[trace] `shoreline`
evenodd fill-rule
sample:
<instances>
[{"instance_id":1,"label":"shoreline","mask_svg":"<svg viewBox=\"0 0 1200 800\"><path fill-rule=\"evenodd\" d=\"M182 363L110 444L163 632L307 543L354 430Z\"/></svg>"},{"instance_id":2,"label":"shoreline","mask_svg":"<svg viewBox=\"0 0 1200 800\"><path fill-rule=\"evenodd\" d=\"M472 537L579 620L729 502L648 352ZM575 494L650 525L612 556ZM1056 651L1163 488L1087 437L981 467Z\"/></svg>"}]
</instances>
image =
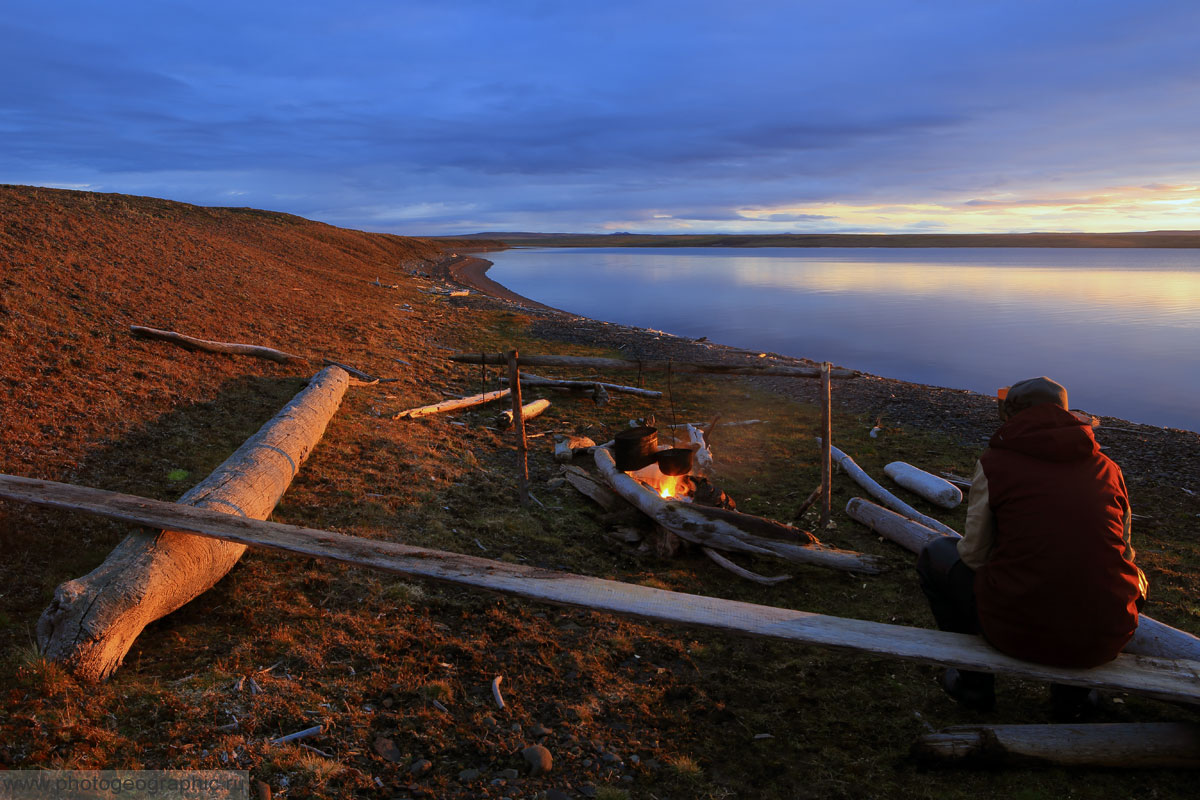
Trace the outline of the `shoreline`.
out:
<instances>
[{"instance_id":1,"label":"shoreline","mask_svg":"<svg viewBox=\"0 0 1200 800\"><path fill-rule=\"evenodd\" d=\"M522 296L485 276L493 262L474 256L459 255L441 265L443 277L477 292L490 301L518 307L532 316L531 331L544 339L604 347L621 352L626 358L735 362L753 358L760 363L816 365L811 359L751 351L648 329L601 321L563 311ZM860 372L858 378L835 381L832 394L835 411L859 415L865 425L894 424L945 435L982 449L999 424L994 397L963 389L926 385ZM1131 485L1163 484L1178 488L1200 518L1200 432L1134 422L1120 418L1095 414L1101 424L1094 429L1103 450L1121 465ZM803 403L819 404L818 382L783 378L748 378L753 384Z\"/></svg>"}]
</instances>

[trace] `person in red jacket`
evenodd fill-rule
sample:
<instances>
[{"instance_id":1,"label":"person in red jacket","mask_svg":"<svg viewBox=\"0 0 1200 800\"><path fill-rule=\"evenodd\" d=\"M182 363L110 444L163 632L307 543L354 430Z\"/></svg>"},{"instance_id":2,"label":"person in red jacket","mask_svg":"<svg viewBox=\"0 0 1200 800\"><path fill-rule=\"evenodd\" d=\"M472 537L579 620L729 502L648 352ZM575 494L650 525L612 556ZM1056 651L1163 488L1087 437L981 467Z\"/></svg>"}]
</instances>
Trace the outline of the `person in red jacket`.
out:
<instances>
[{"instance_id":1,"label":"person in red jacket","mask_svg":"<svg viewBox=\"0 0 1200 800\"><path fill-rule=\"evenodd\" d=\"M1121 469L1099 450L1089 421L1069 412L1066 388L1044 376L1013 384L1000 399L1001 424L978 462L972 482L964 538L945 537L928 545L918 559L918 575L940 630L981 634L998 650L1021 659L1054 666L1088 668L1112 661L1134 634L1148 583L1135 562L1130 538L1130 505ZM995 698L992 674L951 670L943 678L943 688L961 704L981 710L991 709ZM1050 689L1057 710L1069 714L1085 707L1088 690L1055 684Z\"/></svg>"}]
</instances>

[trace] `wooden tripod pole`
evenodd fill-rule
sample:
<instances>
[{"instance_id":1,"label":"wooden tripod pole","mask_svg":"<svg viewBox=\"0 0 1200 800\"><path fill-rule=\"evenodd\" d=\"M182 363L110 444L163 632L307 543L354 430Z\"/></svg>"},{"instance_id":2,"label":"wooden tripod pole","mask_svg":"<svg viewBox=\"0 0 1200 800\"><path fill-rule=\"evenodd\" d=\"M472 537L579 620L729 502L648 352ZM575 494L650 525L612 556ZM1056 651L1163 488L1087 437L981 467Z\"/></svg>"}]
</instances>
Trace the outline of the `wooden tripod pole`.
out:
<instances>
[{"instance_id":1,"label":"wooden tripod pole","mask_svg":"<svg viewBox=\"0 0 1200 800\"><path fill-rule=\"evenodd\" d=\"M517 438L519 497L520 506L524 508L528 505L529 487L529 481L527 457L527 444L524 419L522 411L522 397L518 359L518 352L514 349L507 354L511 395L513 406L513 423Z\"/></svg>"},{"instance_id":2,"label":"wooden tripod pole","mask_svg":"<svg viewBox=\"0 0 1200 800\"><path fill-rule=\"evenodd\" d=\"M821 364L822 437L822 446L821 467L822 471L821 490L821 513L819 525L819 530L825 530L829 525L831 518L831 408L830 363L826 361Z\"/></svg>"}]
</instances>

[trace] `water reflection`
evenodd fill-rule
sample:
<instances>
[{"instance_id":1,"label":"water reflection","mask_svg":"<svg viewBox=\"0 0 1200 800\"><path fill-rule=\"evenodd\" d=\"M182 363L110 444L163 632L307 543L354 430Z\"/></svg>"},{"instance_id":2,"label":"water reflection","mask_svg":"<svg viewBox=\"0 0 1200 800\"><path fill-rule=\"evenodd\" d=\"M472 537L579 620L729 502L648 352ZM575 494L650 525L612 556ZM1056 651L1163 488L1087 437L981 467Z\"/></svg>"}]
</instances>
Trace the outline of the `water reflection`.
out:
<instances>
[{"instance_id":1,"label":"water reflection","mask_svg":"<svg viewBox=\"0 0 1200 800\"><path fill-rule=\"evenodd\" d=\"M1068 384L1075 404L1092 412L1200 430L1200 411L1193 400L1200 392L1200 348L1195 345L1200 322L1200 252L1189 250L988 249L871 249L701 249L519 250L495 254L492 277L516 291L575 313L748 347L832 361L890 377L988 392L1001 383L1038 374L1049 374Z\"/></svg>"}]
</instances>

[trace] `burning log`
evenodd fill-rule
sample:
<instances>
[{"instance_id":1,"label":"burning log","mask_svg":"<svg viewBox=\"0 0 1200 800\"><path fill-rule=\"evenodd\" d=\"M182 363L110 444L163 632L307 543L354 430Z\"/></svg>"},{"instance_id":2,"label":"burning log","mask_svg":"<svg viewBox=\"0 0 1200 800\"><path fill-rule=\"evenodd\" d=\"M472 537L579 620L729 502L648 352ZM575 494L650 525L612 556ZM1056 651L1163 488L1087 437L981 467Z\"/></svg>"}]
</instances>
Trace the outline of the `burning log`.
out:
<instances>
[{"instance_id":1,"label":"burning log","mask_svg":"<svg viewBox=\"0 0 1200 800\"><path fill-rule=\"evenodd\" d=\"M946 762L967 762L978 765L1027 764L1031 761L1076 767L1165 768L1200 768L1200 726L1186 723L1110 723L1070 725L1007 725L959 726L922 736L912 748L917 757Z\"/></svg>"},{"instance_id":2,"label":"burning log","mask_svg":"<svg viewBox=\"0 0 1200 800\"><path fill-rule=\"evenodd\" d=\"M552 405L548 399L539 399L521 406L521 417L522 421L527 421L540 415ZM499 416L499 424L503 427L511 427L514 423L514 410L506 410Z\"/></svg>"},{"instance_id":3,"label":"burning log","mask_svg":"<svg viewBox=\"0 0 1200 800\"><path fill-rule=\"evenodd\" d=\"M902 501L871 478L845 453L831 444L830 449L832 456L838 463L861 487L887 507L925 526L947 535L960 535L956 531L937 520L922 513Z\"/></svg>"},{"instance_id":4,"label":"burning log","mask_svg":"<svg viewBox=\"0 0 1200 800\"><path fill-rule=\"evenodd\" d=\"M601 370L605 369L647 372L665 372L669 370L674 373L715 374L794 377L801 378L821 378L820 368L804 367L792 367L769 364L744 364L740 365L712 362L645 361L603 358L560 356L521 356L518 363L522 367L565 367ZM507 363L504 354L460 353L450 356L450 360L460 363L502 365ZM834 369L829 372L831 378L843 379L856 377L859 372L847 369Z\"/></svg>"},{"instance_id":5,"label":"burning log","mask_svg":"<svg viewBox=\"0 0 1200 800\"><path fill-rule=\"evenodd\" d=\"M1139 616L1139 623L1133 637L1125 646L1124 652L1146 656L1200 661L1200 638L1155 620L1143 614ZM846 508L846 513L854 519L866 525L876 532L915 553L919 553L925 545L942 535L918 523L860 498L852 498Z\"/></svg>"},{"instance_id":6,"label":"burning log","mask_svg":"<svg viewBox=\"0 0 1200 800\"><path fill-rule=\"evenodd\" d=\"M597 466L611 488L673 534L693 543L725 550L775 556L792 562L814 564L861 573L876 573L883 571L878 558L858 553L817 546L787 543L749 534L724 520L708 518L685 503L667 501L629 475L617 470L611 451L598 447L593 455Z\"/></svg>"},{"instance_id":7,"label":"burning log","mask_svg":"<svg viewBox=\"0 0 1200 800\"><path fill-rule=\"evenodd\" d=\"M392 419L412 419L477 406L510 396L510 389L504 389L461 398L457 398L430 405L409 409L396 414Z\"/></svg>"}]
</instances>

